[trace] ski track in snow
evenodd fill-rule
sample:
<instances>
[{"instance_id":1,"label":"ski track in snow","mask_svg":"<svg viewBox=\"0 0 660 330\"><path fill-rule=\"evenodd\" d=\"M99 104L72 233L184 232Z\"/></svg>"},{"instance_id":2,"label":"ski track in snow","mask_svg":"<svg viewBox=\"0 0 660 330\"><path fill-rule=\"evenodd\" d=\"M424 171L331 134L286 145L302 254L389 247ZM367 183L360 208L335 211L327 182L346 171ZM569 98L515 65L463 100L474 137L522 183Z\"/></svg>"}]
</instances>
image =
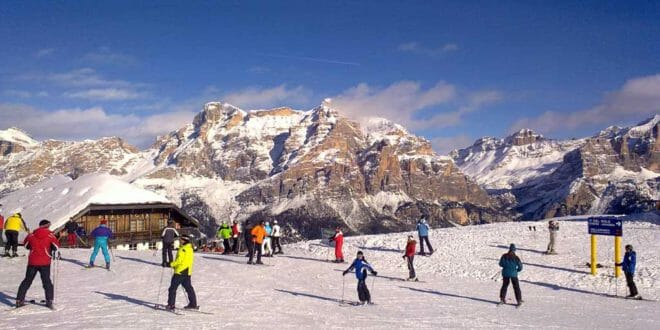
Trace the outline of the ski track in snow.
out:
<instances>
[{"instance_id":1,"label":"ski track in snow","mask_svg":"<svg viewBox=\"0 0 660 330\"><path fill-rule=\"evenodd\" d=\"M329 263L330 251L317 240L284 245L285 254L263 260L273 267L247 266L245 256L196 253L193 274L193 282L201 309L214 315L187 312L181 315L153 309L155 303L165 304L171 271L160 267L160 254L147 251L115 251L114 273L101 268L83 269L92 250L63 249L56 284L56 311L52 312L40 306L26 306L24 310L8 311L24 273L27 257L0 260L4 280L0 282L0 329L65 328L252 328L270 326L281 328L544 328L656 328L660 322L657 302L625 300L607 296L617 294L617 282L612 278L613 238L599 236L599 263L604 265L597 276L591 276L585 264L589 259L589 239L585 222L562 221L557 244L559 255L543 255L548 238L545 222L508 223L432 230L430 238L436 252L430 257L416 256L415 263L420 283L402 281L408 274L402 255L407 233L346 237L344 253L348 261L361 249L379 273L379 277L368 277L368 285L376 305L363 307L341 306L342 282L345 286L344 299L356 302L356 281L353 273L341 277L341 271L350 265ZM638 254L636 281L640 292L646 299L657 300L660 259L660 229L658 225L642 222L625 222L623 244L633 244ZM518 309L510 305L496 306L501 280L498 258L515 242L525 267L519 276L525 304ZM38 275L27 295L27 299L43 300L43 290ZM618 296L626 295L627 290L624 277L618 279ZM188 303L181 287L177 297L177 306L181 307ZM509 303L515 303L511 287L507 297ZM537 232L528 231L529 225L536 225ZM104 261L100 255L96 263L102 266ZM160 275L163 279L158 293Z\"/></svg>"}]
</instances>

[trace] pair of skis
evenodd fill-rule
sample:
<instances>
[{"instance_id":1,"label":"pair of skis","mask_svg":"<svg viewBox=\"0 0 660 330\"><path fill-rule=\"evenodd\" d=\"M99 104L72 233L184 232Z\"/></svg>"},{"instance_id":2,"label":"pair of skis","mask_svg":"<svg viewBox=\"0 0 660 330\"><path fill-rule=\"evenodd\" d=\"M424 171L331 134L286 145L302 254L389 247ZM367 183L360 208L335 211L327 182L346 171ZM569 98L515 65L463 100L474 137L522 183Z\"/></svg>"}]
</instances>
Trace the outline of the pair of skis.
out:
<instances>
[{"instance_id":1,"label":"pair of skis","mask_svg":"<svg viewBox=\"0 0 660 330\"><path fill-rule=\"evenodd\" d=\"M209 315L214 315L213 313L200 310L199 307L196 309L177 308L175 309L168 309L166 305L160 304L155 304L153 309L165 311L172 313L176 315L184 315L188 312L204 314Z\"/></svg>"},{"instance_id":2,"label":"pair of skis","mask_svg":"<svg viewBox=\"0 0 660 330\"><path fill-rule=\"evenodd\" d=\"M31 299L31 300L26 301L24 305L20 306L15 305L6 311L12 312L21 309L29 305L35 305L47 308L51 311L57 311L58 309L51 305L52 306L47 306L45 300L36 301L35 299Z\"/></svg>"}]
</instances>

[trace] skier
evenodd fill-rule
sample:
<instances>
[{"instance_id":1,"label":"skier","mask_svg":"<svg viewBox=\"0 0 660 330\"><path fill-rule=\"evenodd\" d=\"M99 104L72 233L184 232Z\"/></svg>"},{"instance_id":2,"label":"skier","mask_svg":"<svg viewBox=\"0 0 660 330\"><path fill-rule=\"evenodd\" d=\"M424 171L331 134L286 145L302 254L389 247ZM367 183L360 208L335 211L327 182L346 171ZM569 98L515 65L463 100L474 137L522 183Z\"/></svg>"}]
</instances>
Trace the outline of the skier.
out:
<instances>
[{"instance_id":1,"label":"skier","mask_svg":"<svg viewBox=\"0 0 660 330\"><path fill-rule=\"evenodd\" d=\"M254 252L254 246L252 240L251 230L254 228L250 226L250 221L246 220L243 227L244 228L244 232L243 232L245 244L248 251L248 252L245 257L250 257Z\"/></svg>"},{"instance_id":2,"label":"skier","mask_svg":"<svg viewBox=\"0 0 660 330\"><path fill-rule=\"evenodd\" d=\"M172 219L168 219L167 226L163 230L161 235L162 241L162 267L169 267L173 259L173 253L174 243L176 239L180 236L178 232L175 227L175 223Z\"/></svg>"},{"instance_id":3,"label":"skier","mask_svg":"<svg viewBox=\"0 0 660 330\"><path fill-rule=\"evenodd\" d=\"M238 223L238 221L234 220L233 223L231 230L232 228L232 247L234 254L238 254L240 251L240 240L239 238L241 233L240 231L240 227Z\"/></svg>"},{"instance_id":4,"label":"skier","mask_svg":"<svg viewBox=\"0 0 660 330\"><path fill-rule=\"evenodd\" d=\"M67 244L69 248L73 248L77 247L77 241L76 232L78 228L78 225L73 218L65 224L65 228L67 233Z\"/></svg>"},{"instance_id":5,"label":"skier","mask_svg":"<svg viewBox=\"0 0 660 330\"><path fill-rule=\"evenodd\" d=\"M37 273L39 272L45 292L46 306L52 309L54 297L54 287L50 277L50 271L52 256L50 252L53 246L56 250L59 246L59 242L49 229L50 222L44 219L39 222L39 228L25 238L24 243L25 248L30 250L28 260L28 264L25 277L19 287L16 300L16 306L17 308L25 305L25 296L33 281Z\"/></svg>"},{"instance_id":6,"label":"skier","mask_svg":"<svg viewBox=\"0 0 660 330\"><path fill-rule=\"evenodd\" d=\"M250 232L252 239L252 250L250 254L248 264L253 264L253 259L255 251L257 254L257 259L256 264L264 264L261 260L262 252L260 247L264 240L266 236L266 232L263 220L258 225L254 226Z\"/></svg>"},{"instance_id":7,"label":"skier","mask_svg":"<svg viewBox=\"0 0 660 330\"><path fill-rule=\"evenodd\" d=\"M278 224L277 220L274 220L274 224L272 230L272 242L274 253L275 254L283 254L281 245L280 244L280 239L282 235L281 228Z\"/></svg>"},{"instance_id":8,"label":"skier","mask_svg":"<svg viewBox=\"0 0 660 330\"><path fill-rule=\"evenodd\" d=\"M217 234L217 237L222 239L223 241L223 247L224 249L222 254L225 255L230 253L231 249L230 243L230 239L232 235L232 231L230 227L224 222L223 222L220 227Z\"/></svg>"},{"instance_id":9,"label":"skier","mask_svg":"<svg viewBox=\"0 0 660 330\"><path fill-rule=\"evenodd\" d=\"M335 246L335 263L343 263L344 261L342 249L343 247L343 234L339 226L335 230L335 235L329 238L329 242L333 242L334 240Z\"/></svg>"},{"instance_id":10,"label":"skier","mask_svg":"<svg viewBox=\"0 0 660 330\"><path fill-rule=\"evenodd\" d=\"M500 304L506 304L506 295L509 283L512 283L518 307L523 303L518 278L518 272L522 271L523 267L522 263L519 257L515 255L516 248L515 244L511 243L509 249L509 251L500 258L499 265L502 269L503 283L500 292Z\"/></svg>"},{"instance_id":11,"label":"skier","mask_svg":"<svg viewBox=\"0 0 660 330\"><path fill-rule=\"evenodd\" d=\"M627 285L629 289L629 295L625 298L639 298L638 291L635 284L633 279L636 265L636 253L633 249L632 245L629 244L625 246L626 252L623 259L622 263L617 263L616 266L621 266L624 272L626 279Z\"/></svg>"},{"instance_id":12,"label":"skier","mask_svg":"<svg viewBox=\"0 0 660 330\"><path fill-rule=\"evenodd\" d=\"M166 308L169 310L175 310L176 292L179 286L182 285L186 292L189 302L183 309L199 309L197 302L196 295L191 283L191 279L194 257L194 249L191 243L193 239L192 235L184 235L180 237L182 245L178 249L176 259L171 263L171 267L175 270L171 280L171 284L168 291L168 302Z\"/></svg>"},{"instance_id":13,"label":"skier","mask_svg":"<svg viewBox=\"0 0 660 330\"><path fill-rule=\"evenodd\" d=\"M373 268L366 260L363 255L362 251L358 251L356 258L349 267L342 273L344 277L348 272L354 269L358 281L357 288L358 295L359 301L363 305L368 303L372 305L370 293L366 285L367 271L368 270L375 276L377 276L377 272Z\"/></svg>"},{"instance_id":14,"label":"skier","mask_svg":"<svg viewBox=\"0 0 660 330\"><path fill-rule=\"evenodd\" d=\"M5 246L5 257L17 257L18 240L19 232L22 230L28 232L30 231L22 217L21 213L15 213L6 220L4 225L5 235L7 240L7 244ZM10 249L13 252L10 256Z\"/></svg>"},{"instance_id":15,"label":"skier","mask_svg":"<svg viewBox=\"0 0 660 330\"><path fill-rule=\"evenodd\" d=\"M425 253L424 248L424 241L428 247L429 251L429 255L432 255L434 251L431 245L428 237L429 231L429 226L426 220L423 216L418 222L416 228L418 232L420 247L420 252L419 254L423 256L427 254Z\"/></svg>"},{"instance_id":16,"label":"skier","mask_svg":"<svg viewBox=\"0 0 660 330\"><path fill-rule=\"evenodd\" d=\"M409 276L408 281L418 281L414 268L413 264L416 247L416 242L411 234L410 236L409 234L408 239L406 246L405 254L404 254L402 259L407 260L407 264L409 271Z\"/></svg>"},{"instance_id":17,"label":"skier","mask_svg":"<svg viewBox=\"0 0 660 330\"><path fill-rule=\"evenodd\" d=\"M88 268L94 267L94 262L99 251L100 248L104 256L105 261L107 270L110 270L110 263L111 259L108 250L108 240L112 238L113 234L110 228L107 227L107 220L103 219L100 223L100 225L93 230L90 235L94 240L94 248L90 258Z\"/></svg>"},{"instance_id":18,"label":"skier","mask_svg":"<svg viewBox=\"0 0 660 330\"><path fill-rule=\"evenodd\" d=\"M549 233L549 243L546 252L546 254L556 254L554 247L555 243L556 235L559 229L559 224L555 221L550 219L548 227Z\"/></svg>"},{"instance_id":19,"label":"skier","mask_svg":"<svg viewBox=\"0 0 660 330\"><path fill-rule=\"evenodd\" d=\"M270 236L272 232L272 228L269 223L270 222L266 221L265 224L264 228L266 232L266 237L265 235L264 240L261 246L262 252L262 254L268 257L272 257L273 256Z\"/></svg>"}]
</instances>

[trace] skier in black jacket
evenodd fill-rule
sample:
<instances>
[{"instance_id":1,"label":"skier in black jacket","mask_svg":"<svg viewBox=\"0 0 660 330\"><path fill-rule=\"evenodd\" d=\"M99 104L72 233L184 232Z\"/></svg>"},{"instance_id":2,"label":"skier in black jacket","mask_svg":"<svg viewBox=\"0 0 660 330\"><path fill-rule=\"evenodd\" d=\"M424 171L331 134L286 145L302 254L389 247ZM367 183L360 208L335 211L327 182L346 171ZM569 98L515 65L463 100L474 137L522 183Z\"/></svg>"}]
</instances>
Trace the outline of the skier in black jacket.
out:
<instances>
[{"instance_id":1,"label":"skier in black jacket","mask_svg":"<svg viewBox=\"0 0 660 330\"><path fill-rule=\"evenodd\" d=\"M163 247L162 248L162 267L170 267L170 264L173 260L173 255L174 241L180 236L175 227L175 222L170 219L167 226L163 230L162 235L161 233Z\"/></svg>"}]
</instances>

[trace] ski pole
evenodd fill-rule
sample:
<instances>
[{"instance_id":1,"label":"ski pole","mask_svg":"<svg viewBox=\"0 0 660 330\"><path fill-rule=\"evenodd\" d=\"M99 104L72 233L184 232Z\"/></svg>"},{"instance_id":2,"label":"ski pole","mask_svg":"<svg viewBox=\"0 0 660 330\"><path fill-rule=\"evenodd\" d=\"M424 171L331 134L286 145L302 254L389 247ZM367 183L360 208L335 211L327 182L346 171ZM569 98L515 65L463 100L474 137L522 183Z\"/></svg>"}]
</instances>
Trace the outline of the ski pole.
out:
<instances>
[{"instance_id":1,"label":"ski pole","mask_svg":"<svg viewBox=\"0 0 660 330\"><path fill-rule=\"evenodd\" d=\"M344 303L344 298L345 280L345 276L342 275L342 293L341 302L339 303Z\"/></svg>"},{"instance_id":2,"label":"ski pole","mask_svg":"<svg viewBox=\"0 0 660 330\"><path fill-rule=\"evenodd\" d=\"M162 288L162 284L163 280L165 267L162 267L160 279L158 291L157 296L156 304L159 304L160 302L160 297Z\"/></svg>"}]
</instances>

